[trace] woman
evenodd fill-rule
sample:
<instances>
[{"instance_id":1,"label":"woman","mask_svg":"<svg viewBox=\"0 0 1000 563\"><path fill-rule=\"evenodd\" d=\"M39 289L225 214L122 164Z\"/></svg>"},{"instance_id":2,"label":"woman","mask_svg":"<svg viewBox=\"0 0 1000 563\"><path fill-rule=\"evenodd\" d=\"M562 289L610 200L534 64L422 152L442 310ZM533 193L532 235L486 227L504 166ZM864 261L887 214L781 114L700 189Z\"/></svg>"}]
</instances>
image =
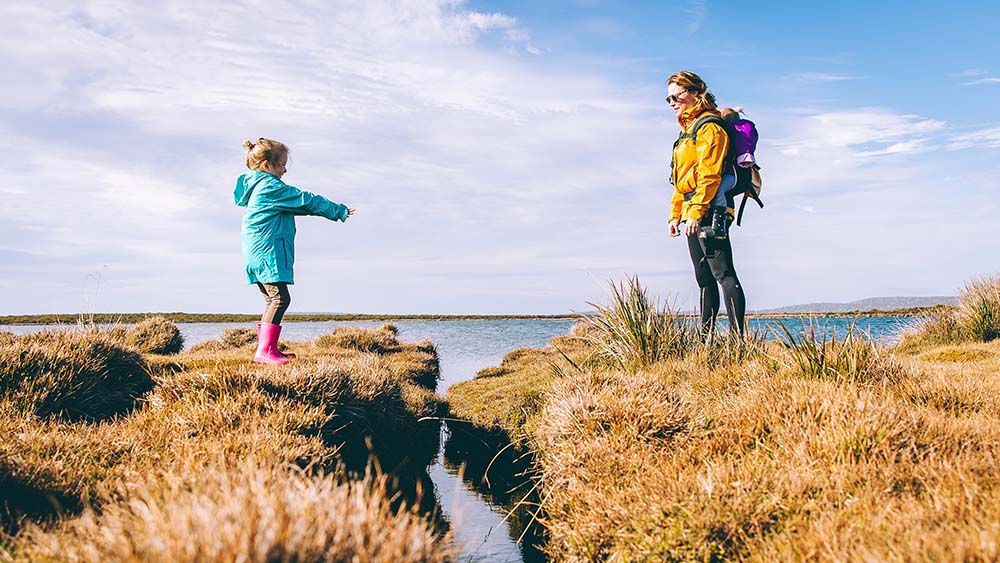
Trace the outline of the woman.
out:
<instances>
[{"instance_id":1,"label":"woman","mask_svg":"<svg viewBox=\"0 0 1000 563\"><path fill-rule=\"evenodd\" d=\"M703 121L695 131L696 122L709 116L719 116L714 96L701 78L692 72L684 71L673 74L667 81L668 89L667 101L674 111L682 132L674 146L671 177L674 188L669 223L669 235L675 237L685 233L700 292L701 330L706 338L712 334L720 305L719 284L724 296L732 333L741 337L744 333L745 296L734 267L728 228L732 221L732 211L725 200L725 190L735 184L735 176L727 161L729 137L719 120ZM702 234L711 236L699 236L701 229L717 227Z\"/></svg>"}]
</instances>

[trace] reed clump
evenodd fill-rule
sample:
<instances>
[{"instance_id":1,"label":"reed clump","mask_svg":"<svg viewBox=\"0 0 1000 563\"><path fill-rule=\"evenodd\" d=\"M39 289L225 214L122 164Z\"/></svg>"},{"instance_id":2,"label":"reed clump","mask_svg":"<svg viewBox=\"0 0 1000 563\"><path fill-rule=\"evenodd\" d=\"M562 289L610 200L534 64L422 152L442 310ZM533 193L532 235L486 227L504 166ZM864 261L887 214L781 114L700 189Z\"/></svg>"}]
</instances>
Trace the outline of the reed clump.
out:
<instances>
[{"instance_id":1,"label":"reed clump","mask_svg":"<svg viewBox=\"0 0 1000 563\"><path fill-rule=\"evenodd\" d=\"M798 337L782 322L778 336L792 361L789 366L800 375L810 378L828 378L843 379L861 384L891 384L899 382L904 374L904 369L892 352L876 344L869 336L859 333L854 325L850 326L843 340L837 338L836 331L828 331L826 326L821 327L811 319L808 324L803 326L802 334Z\"/></svg>"},{"instance_id":2,"label":"reed clump","mask_svg":"<svg viewBox=\"0 0 1000 563\"><path fill-rule=\"evenodd\" d=\"M153 316L139 322L125 334L124 340L127 345L143 353L165 355L178 353L183 349L184 341L182 334L176 324L162 316Z\"/></svg>"},{"instance_id":3,"label":"reed clump","mask_svg":"<svg viewBox=\"0 0 1000 563\"><path fill-rule=\"evenodd\" d=\"M580 317L586 328L581 330L582 336L592 347L595 356L627 371L633 372L668 358L682 357L701 341L696 327L690 322L683 318L666 303L660 306L655 298L650 298L636 275L623 282L610 284L610 302L607 306L588 302L597 314Z\"/></svg>"},{"instance_id":4,"label":"reed clump","mask_svg":"<svg viewBox=\"0 0 1000 563\"><path fill-rule=\"evenodd\" d=\"M136 405L137 400L153 388L153 381L148 373L145 361L138 353L122 346L117 338L103 331L83 329L26 335L0 343L0 399L38 417L59 416L69 420L100 420L131 411Z\"/></svg>"},{"instance_id":5,"label":"reed clump","mask_svg":"<svg viewBox=\"0 0 1000 563\"><path fill-rule=\"evenodd\" d=\"M931 346L967 342L990 342L1000 337L1000 275L969 280L958 294L958 303L955 308L936 313L913 327L903 335L899 347L903 351L918 351Z\"/></svg>"},{"instance_id":6,"label":"reed clump","mask_svg":"<svg viewBox=\"0 0 1000 563\"><path fill-rule=\"evenodd\" d=\"M400 345L396 337L398 330L395 325L387 323L378 329L369 329L358 327L338 327L316 339L316 346L323 348L343 348L365 352L384 353L392 350Z\"/></svg>"}]
</instances>

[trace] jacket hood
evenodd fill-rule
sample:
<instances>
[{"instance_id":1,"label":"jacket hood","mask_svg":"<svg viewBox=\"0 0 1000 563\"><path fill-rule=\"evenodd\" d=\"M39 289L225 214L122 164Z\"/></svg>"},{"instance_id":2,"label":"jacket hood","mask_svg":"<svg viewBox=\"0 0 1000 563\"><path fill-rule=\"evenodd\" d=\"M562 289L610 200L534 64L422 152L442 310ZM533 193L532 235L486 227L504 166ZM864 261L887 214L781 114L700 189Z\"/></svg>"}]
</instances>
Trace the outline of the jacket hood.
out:
<instances>
[{"instance_id":1,"label":"jacket hood","mask_svg":"<svg viewBox=\"0 0 1000 563\"><path fill-rule=\"evenodd\" d=\"M261 182L271 175L261 171L253 171L255 172L246 173L242 175L237 179L236 186L234 190L234 200L237 206L246 207L255 187Z\"/></svg>"}]
</instances>

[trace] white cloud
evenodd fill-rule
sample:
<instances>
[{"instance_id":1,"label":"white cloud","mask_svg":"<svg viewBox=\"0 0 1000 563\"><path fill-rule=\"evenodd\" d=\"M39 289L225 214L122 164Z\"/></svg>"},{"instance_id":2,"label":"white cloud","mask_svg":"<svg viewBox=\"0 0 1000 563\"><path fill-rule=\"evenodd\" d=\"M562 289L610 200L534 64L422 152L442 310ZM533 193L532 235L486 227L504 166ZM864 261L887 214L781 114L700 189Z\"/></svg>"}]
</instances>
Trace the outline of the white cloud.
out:
<instances>
[{"instance_id":1,"label":"white cloud","mask_svg":"<svg viewBox=\"0 0 1000 563\"><path fill-rule=\"evenodd\" d=\"M693 34L699 31L704 21L707 11L707 0L684 0L684 11L690 18L690 22L688 26L688 32Z\"/></svg>"},{"instance_id":2,"label":"white cloud","mask_svg":"<svg viewBox=\"0 0 1000 563\"><path fill-rule=\"evenodd\" d=\"M974 85L989 84L1000 83L1000 77L987 77L963 83L963 85L970 86Z\"/></svg>"},{"instance_id":3,"label":"white cloud","mask_svg":"<svg viewBox=\"0 0 1000 563\"><path fill-rule=\"evenodd\" d=\"M982 149L1000 149L1000 127L993 127L951 136L948 140L946 147L951 150Z\"/></svg>"}]
</instances>

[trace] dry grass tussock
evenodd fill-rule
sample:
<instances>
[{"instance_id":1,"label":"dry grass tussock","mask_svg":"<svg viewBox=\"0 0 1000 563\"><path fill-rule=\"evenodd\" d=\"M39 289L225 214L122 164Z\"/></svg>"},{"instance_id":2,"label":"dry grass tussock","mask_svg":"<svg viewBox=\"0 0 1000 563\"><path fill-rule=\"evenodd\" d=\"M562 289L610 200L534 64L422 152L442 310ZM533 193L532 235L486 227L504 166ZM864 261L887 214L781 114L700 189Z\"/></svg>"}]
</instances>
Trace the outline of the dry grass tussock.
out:
<instances>
[{"instance_id":1,"label":"dry grass tussock","mask_svg":"<svg viewBox=\"0 0 1000 563\"><path fill-rule=\"evenodd\" d=\"M937 314L917 324L904 334L899 347L905 351L918 351L927 347L937 345L968 342L988 342L1000 337L1000 275L970 280L959 293L957 307Z\"/></svg>"},{"instance_id":2,"label":"dry grass tussock","mask_svg":"<svg viewBox=\"0 0 1000 563\"><path fill-rule=\"evenodd\" d=\"M354 327L337 327L327 334L320 336L316 341L316 345L321 348L338 347L368 352L377 352L381 353L392 350L400 345L396 337L398 331L397 326L390 324L386 324L377 330Z\"/></svg>"},{"instance_id":3,"label":"dry grass tussock","mask_svg":"<svg viewBox=\"0 0 1000 563\"><path fill-rule=\"evenodd\" d=\"M99 420L127 412L133 408L140 397L152 389L153 384L141 355L121 345L119 339L109 333L95 330L41 333L11 338L0 342L0 399L36 416L43 417L57 415L70 420Z\"/></svg>"},{"instance_id":4,"label":"dry grass tussock","mask_svg":"<svg viewBox=\"0 0 1000 563\"><path fill-rule=\"evenodd\" d=\"M156 473L181 481L204 476L206 460L264 459L276 465L342 472L346 460L353 469L363 469L371 444L388 460L383 466L390 468L412 453L420 417L443 414L443 401L421 382L427 380L427 370L436 368L436 353L426 344L404 345L385 355L319 348L309 343L295 343L300 358L290 366L268 367L251 364L244 351L186 352L170 358L170 369L157 369L139 407L100 424L68 421L61 417L39 417L24 408L20 395L5 392L0 401L0 526L14 534L26 524L70 515L89 504L96 513L60 529L58 541L35 530L32 538L49 538L59 550L87 535L82 530L110 529L144 515L133 506L122 506L124 490L157 490L142 478ZM92 343L99 351L109 337L96 331L36 336L56 349ZM66 552L85 553L94 542L109 542L106 547L117 553L113 538L104 532ZM31 559L44 552L27 549L33 542L14 536L14 556ZM161 503L156 510L166 511L155 520L181 510L177 504ZM307 485L280 475L273 477L296 490ZM300 558L291 550L288 560L328 560ZM391 519L371 526L393 525ZM255 475L274 473L273 467ZM214 541L222 542L221 528ZM142 357L125 350L141 363ZM286 545L281 536L273 541ZM242 478L230 472L228 479ZM69 556L52 560L75 560Z\"/></svg>"},{"instance_id":5,"label":"dry grass tussock","mask_svg":"<svg viewBox=\"0 0 1000 563\"><path fill-rule=\"evenodd\" d=\"M393 508L384 477L349 481L339 477L309 473L276 461L251 459L237 462L217 460L205 465L200 472L181 474L160 472L115 490L105 501L100 512L87 509L80 517L68 520L48 530L33 526L20 535L14 546L15 561L120 562L149 561L208 562L255 561L337 562L344 561L397 562L445 562L448 552L428 521L408 508Z\"/></svg>"},{"instance_id":6,"label":"dry grass tussock","mask_svg":"<svg viewBox=\"0 0 1000 563\"><path fill-rule=\"evenodd\" d=\"M154 316L143 320L127 331L124 337L124 343L142 353L153 354L176 354L183 349L184 342L183 337L175 323L162 316Z\"/></svg>"},{"instance_id":7,"label":"dry grass tussock","mask_svg":"<svg viewBox=\"0 0 1000 563\"><path fill-rule=\"evenodd\" d=\"M239 348L257 343L257 331L253 329L245 327L231 327L223 330L220 335L220 339L222 343L231 348Z\"/></svg>"}]
</instances>

